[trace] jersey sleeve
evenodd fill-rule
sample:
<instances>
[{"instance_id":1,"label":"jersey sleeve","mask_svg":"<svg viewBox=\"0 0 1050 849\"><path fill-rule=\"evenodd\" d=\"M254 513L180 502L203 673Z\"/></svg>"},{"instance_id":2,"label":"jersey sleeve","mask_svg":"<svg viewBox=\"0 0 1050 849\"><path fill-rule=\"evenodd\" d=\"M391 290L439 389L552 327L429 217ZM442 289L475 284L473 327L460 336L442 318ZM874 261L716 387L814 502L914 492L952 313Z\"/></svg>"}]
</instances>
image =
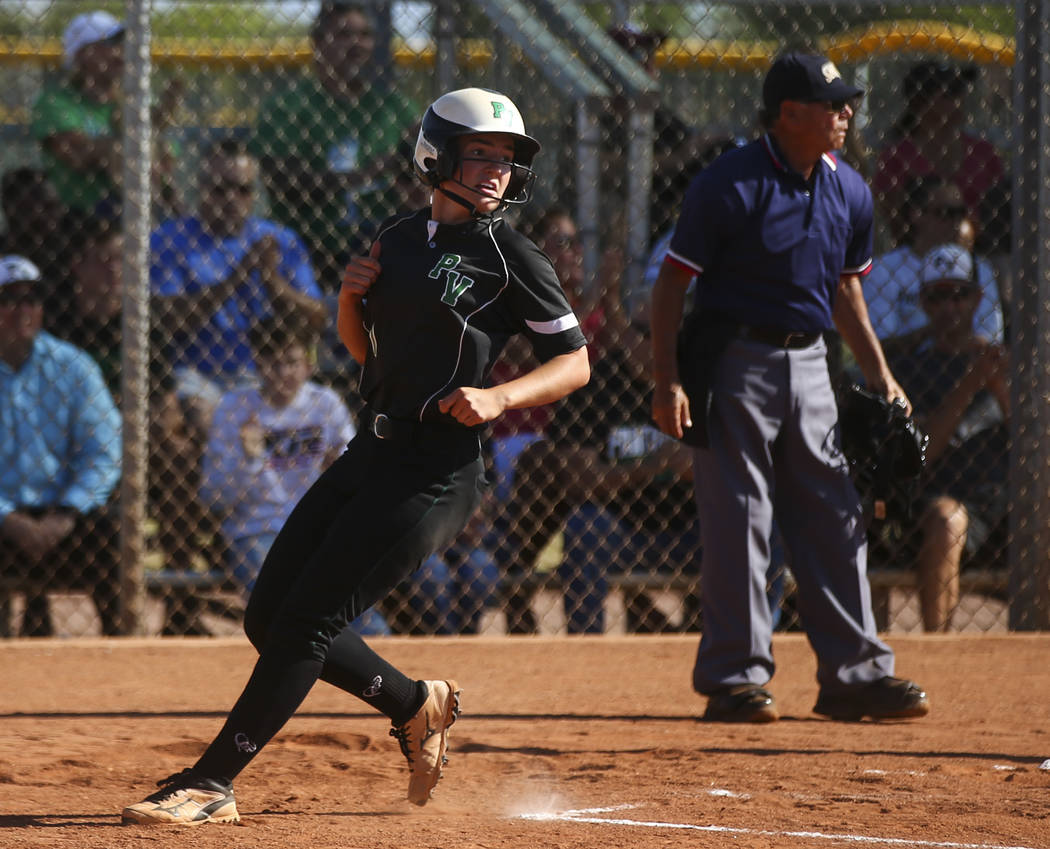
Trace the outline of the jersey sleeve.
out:
<instances>
[{"instance_id":1,"label":"jersey sleeve","mask_svg":"<svg viewBox=\"0 0 1050 849\"><path fill-rule=\"evenodd\" d=\"M507 258L510 277L510 291L511 307L520 324L520 329L528 338L537 358L543 363L554 357L572 352L587 345L577 317L570 306L550 260L534 244L519 236L521 242Z\"/></svg>"},{"instance_id":2,"label":"jersey sleeve","mask_svg":"<svg viewBox=\"0 0 1050 849\"><path fill-rule=\"evenodd\" d=\"M872 264L874 233L873 222L874 218L872 193L858 175L852 173L850 206L851 212L851 233L844 259L843 274L866 274L870 271Z\"/></svg>"},{"instance_id":3,"label":"jersey sleeve","mask_svg":"<svg viewBox=\"0 0 1050 849\"><path fill-rule=\"evenodd\" d=\"M671 238L667 259L699 274L714 261L716 248L722 241L722 229L730 214L730 199L727 187L721 185L716 165L704 170L693 179L686 192L680 215Z\"/></svg>"}]
</instances>

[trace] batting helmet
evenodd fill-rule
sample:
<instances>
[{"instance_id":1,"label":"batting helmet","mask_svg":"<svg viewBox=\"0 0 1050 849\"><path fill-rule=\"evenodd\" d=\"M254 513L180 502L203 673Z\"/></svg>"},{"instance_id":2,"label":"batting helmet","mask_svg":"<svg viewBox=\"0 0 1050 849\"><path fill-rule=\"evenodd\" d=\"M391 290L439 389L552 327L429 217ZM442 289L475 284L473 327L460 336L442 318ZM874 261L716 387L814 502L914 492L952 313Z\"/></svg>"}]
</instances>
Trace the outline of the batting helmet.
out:
<instances>
[{"instance_id":1,"label":"batting helmet","mask_svg":"<svg viewBox=\"0 0 1050 849\"><path fill-rule=\"evenodd\" d=\"M444 181L453 179L459 163L458 138L481 133L500 133L513 137L515 150L512 175L503 199L505 204L527 202L536 176L532 168L533 159L540 149L539 142L527 134L520 112L510 98L496 91L478 88L467 88L446 93L431 104L424 115L414 151L413 162L417 175L428 185L435 187Z\"/></svg>"}]
</instances>

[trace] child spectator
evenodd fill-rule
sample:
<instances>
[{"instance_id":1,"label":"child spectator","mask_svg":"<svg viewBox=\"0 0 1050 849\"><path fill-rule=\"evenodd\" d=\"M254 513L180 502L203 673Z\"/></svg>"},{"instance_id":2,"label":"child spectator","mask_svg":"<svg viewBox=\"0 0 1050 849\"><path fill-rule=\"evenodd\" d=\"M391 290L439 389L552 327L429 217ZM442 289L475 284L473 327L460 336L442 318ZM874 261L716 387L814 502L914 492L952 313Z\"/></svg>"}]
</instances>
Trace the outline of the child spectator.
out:
<instances>
[{"instance_id":1,"label":"child spectator","mask_svg":"<svg viewBox=\"0 0 1050 849\"><path fill-rule=\"evenodd\" d=\"M332 390L311 381L313 336L302 323L271 316L257 323L249 330L249 341L259 377L259 387L235 389L224 394L215 412L204 456L201 492L206 503L213 504L223 517L223 534L229 544L233 575L248 596L252 590L264 560L287 515L317 477L336 459L356 432L345 404Z\"/></svg>"}]
</instances>

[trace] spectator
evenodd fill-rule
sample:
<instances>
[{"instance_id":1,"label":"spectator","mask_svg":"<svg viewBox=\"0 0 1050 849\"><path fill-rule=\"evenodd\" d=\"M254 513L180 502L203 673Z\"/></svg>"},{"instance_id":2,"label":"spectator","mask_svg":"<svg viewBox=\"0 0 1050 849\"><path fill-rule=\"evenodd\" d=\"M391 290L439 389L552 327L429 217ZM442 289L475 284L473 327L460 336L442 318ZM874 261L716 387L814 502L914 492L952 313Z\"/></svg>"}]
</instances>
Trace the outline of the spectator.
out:
<instances>
[{"instance_id":1,"label":"spectator","mask_svg":"<svg viewBox=\"0 0 1050 849\"><path fill-rule=\"evenodd\" d=\"M198 215L164 222L151 236L151 281L162 326L169 329L179 397L191 403L194 412L205 424L223 390L256 380L247 336L250 325L275 313L296 315L318 330L328 318L305 248L297 235L276 223L251 216L258 165L239 140L227 139L216 143L205 155L200 181L201 197Z\"/></svg>"},{"instance_id":2,"label":"spectator","mask_svg":"<svg viewBox=\"0 0 1050 849\"><path fill-rule=\"evenodd\" d=\"M124 66L124 25L105 10L79 14L70 22L63 36L63 67L68 73L66 80L46 86L33 108L32 132L42 145L44 167L65 207L88 212L104 211L112 216L119 208L122 175L121 146L121 89ZM169 147L161 145L154 152L154 194L159 199L171 202L174 155ZM165 91L153 112L153 130L160 131L170 125L181 87L174 82Z\"/></svg>"},{"instance_id":3,"label":"spectator","mask_svg":"<svg viewBox=\"0 0 1050 849\"><path fill-rule=\"evenodd\" d=\"M1002 180L1005 168L993 144L964 130L967 119L964 107L965 94L976 79L977 71L974 66L960 67L933 61L923 61L912 66L902 81L906 108L894 127L891 143L879 153L873 183L874 193L895 240L902 240L908 222L898 214L910 179L935 174L947 181L954 181L960 188L968 214L979 230L983 223L978 217L980 202L987 191Z\"/></svg>"},{"instance_id":4,"label":"spectator","mask_svg":"<svg viewBox=\"0 0 1050 849\"><path fill-rule=\"evenodd\" d=\"M313 335L300 323L269 316L252 326L248 336L260 380L258 388L237 388L224 394L215 412L204 455L201 492L203 499L221 513L223 532L229 544L233 575L248 597L268 552L290 511L317 477L339 456L355 432L348 409L333 391L310 381Z\"/></svg>"},{"instance_id":5,"label":"spectator","mask_svg":"<svg viewBox=\"0 0 1050 849\"><path fill-rule=\"evenodd\" d=\"M43 331L43 293L40 270L24 257L10 255L0 259L0 572L27 582L27 614L23 619L21 633L26 636L48 636L54 631L40 587L60 582L90 590L106 636L119 633L119 577L116 558L117 529L107 504L120 475L121 440L119 415L99 369L87 353Z\"/></svg>"},{"instance_id":6,"label":"spectator","mask_svg":"<svg viewBox=\"0 0 1050 849\"><path fill-rule=\"evenodd\" d=\"M362 223L384 221L400 204L391 205L383 193L391 174L399 172L410 153L419 114L418 106L385 84L373 64L376 24L372 10L364 3L341 0L324 0L311 31L313 74L296 80L290 87L268 98L261 107L251 151L259 157L275 220L299 233L310 247L323 290L337 294L343 269L351 255L366 252L371 240L361 235Z\"/></svg>"},{"instance_id":7,"label":"spectator","mask_svg":"<svg viewBox=\"0 0 1050 849\"><path fill-rule=\"evenodd\" d=\"M1012 240L1013 218L1011 181L1008 174L1005 179L985 193L980 210L981 230L976 236L974 248L977 253L987 259L994 269L1003 308L1007 339L1009 336L1009 326L1013 293L1013 247ZM982 326L978 318L978 327Z\"/></svg>"},{"instance_id":8,"label":"spectator","mask_svg":"<svg viewBox=\"0 0 1050 849\"><path fill-rule=\"evenodd\" d=\"M157 522L156 544L165 556L169 568L191 572L203 556L206 560L215 556L212 549L218 540L214 520L198 499L199 470L202 439L187 420L174 395L174 383L162 358L154 358L150 364L148 488L150 514ZM122 267L123 235L117 222L101 218L73 215L68 228L73 242L68 253L69 265L44 322L51 332L90 354L100 368L112 396L120 403L123 358L122 331L123 284ZM209 633L198 617L203 605L190 590L170 589L165 596L166 613L162 633L169 635L203 635Z\"/></svg>"},{"instance_id":9,"label":"spectator","mask_svg":"<svg viewBox=\"0 0 1050 849\"><path fill-rule=\"evenodd\" d=\"M54 186L41 168L19 167L4 173L0 185L0 206L7 229L0 237L0 255L19 255L31 260L40 270L45 284L52 285L61 278L65 235L62 231L62 206Z\"/></svg>"},{"instance_id":10,"label":"spectator","mask_svg":"<svg viewBox=\"0 0 1050 849\"><path fill-rule=\"evenodd\" d=\"M916 336L928 333L927 316L920 302L920 271L923 257L936 246L954 242L972 250L974 236L959 185L934 175L911 180L900 213L908 223L905 240L900 246L879 258L874 264L865 284L869 317L876 334L892 348L906 348L913 344ZM978 259L976 269L976 278L982 293L976 317L976 331L993 342L1002 343L1004 336L1004 321L994 272L986 261Z\"/></svg>"},{"instance_id":11,"label":"spectator","mask_svg":"<svg viewBox=\"0 0 1050 849\"><path fill-rule=\"evenodd\" d=\"M896 360L893 368L912 401L917 416L929 436L928 467L920 497L917 525L921 540L917 553L923 623L926 631L946 631L959 598L959 574L962 563L978 554L1006 522L1009 404L1007 355L1002 346L988 341L974 330L974 321L983 292L973 279L972 254L954 243L933 248L922 260L921 304L929 319L930 337Z\"/></svg>"},{"instance_id":12,"label":"spectator","mask_svg":"<svg viewBox=\"0 0 1050 849\"><path fill-rule=\"evenodd\" d=\"M536 631L526 573L554 535L565 528L565 557L559 569L563 584L565 613L570 633L604 632L604 602L607 570L659 566L672 572L692 562L696 544L695 519L687 451L655 430L649 420L646 337L636 329L628 328L620 345L594 364L590 384L565 399L558 407L546 439L529 446L518 459L507 519L508 527L497 550L498 561L509 582L508 627L512 634ZM635 621L642 622L649 611L642 611Z\"/></svg>"},{"instance_id":13,"label":"spectator","mask_svg":"<svg viewBox=\"0 0 1050 849\"><path fill-rule=\"evenodd\" d=\"M528 225L527 233L550 260L575 314L579 316L581 329L588 341L588 355L592 364L601 358L606 347L617 345L627 319L619 298L618 282L623 272L622 252L617 248L605 252L596 287L592 292L584 280L581 249L575 220L567 208L553 203ZM507 413L490 427L490 448L497 496L502 503L508 498L513 479L514 463L519 453L528 445L542 437L551 419L553 407L545 405ZM535 366L527 347L520 339L512 338L493 367L490 380L499 383L523 374Z\"/></svg>"},{"instance_id":14,"label":"spectator","mask_svg":"<svg viewBox=\"0 0 1050 849\"><path fill-rule=\"evenodd\" d=\"M119 400L121 389L123 283L122 278L123 235L117 222L102 218L81 216L72 218L66 223L71 243L68 253L68 266L45 314L45 326L51 332L90 354L100 367L113 397Z\"/></svg>"},{"instance_id":15,"label":"spectator","mask_svg":"<svg viewBox=\"0 0 1050 849\"><path fill-rule=\"evenodd\" d=\"M651 242L673 225L679 203L693 174L702 167L706 149L712 140L681 120L674 111L657 102L653 117L653 167L650 216ZM624 96L615 97L603 127L605 138L605 173L621 191L626 190L626 172L622 168L627 159L630 134L630 113L636 106ZM607 29L608 34L652 77L657 77L655 54L667 36L663 32L642 30L633 24L628 23Z\"/></svg>"}]
</instances>

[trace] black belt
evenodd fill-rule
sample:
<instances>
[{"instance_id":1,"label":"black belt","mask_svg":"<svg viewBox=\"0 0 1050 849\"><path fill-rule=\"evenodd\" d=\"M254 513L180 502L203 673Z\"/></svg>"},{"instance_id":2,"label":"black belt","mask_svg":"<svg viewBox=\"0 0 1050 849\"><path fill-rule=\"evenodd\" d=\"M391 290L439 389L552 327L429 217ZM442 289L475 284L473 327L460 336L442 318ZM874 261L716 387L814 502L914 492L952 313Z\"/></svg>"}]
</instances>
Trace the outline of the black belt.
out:
<instances>
[{"instance_id":1,"label":"black belt","mask_svg":"<svg viewBox=\"0 0 1050 849\"><path fill-rule=\"evenodd\" d=\"M425 440L463 438L474 435L474 431L453 421L448 423L424 421L397 418L365 408L362 412L362 423L365 430L380 440L412 442L418 443Z\"/></svg>"},{"instance_id":2,"label":"black belt","mask_svg":"<svg viewBox=\"0 0 1050 849\"><path fill-rule=\"evenodd\" d=\"M738 337L758 342L774 347L790 349L806 348L816 343L823 334L819 332L807 332L791 331L781 328L770 326L739 325Z\"/></svg>"}]
</instances>

